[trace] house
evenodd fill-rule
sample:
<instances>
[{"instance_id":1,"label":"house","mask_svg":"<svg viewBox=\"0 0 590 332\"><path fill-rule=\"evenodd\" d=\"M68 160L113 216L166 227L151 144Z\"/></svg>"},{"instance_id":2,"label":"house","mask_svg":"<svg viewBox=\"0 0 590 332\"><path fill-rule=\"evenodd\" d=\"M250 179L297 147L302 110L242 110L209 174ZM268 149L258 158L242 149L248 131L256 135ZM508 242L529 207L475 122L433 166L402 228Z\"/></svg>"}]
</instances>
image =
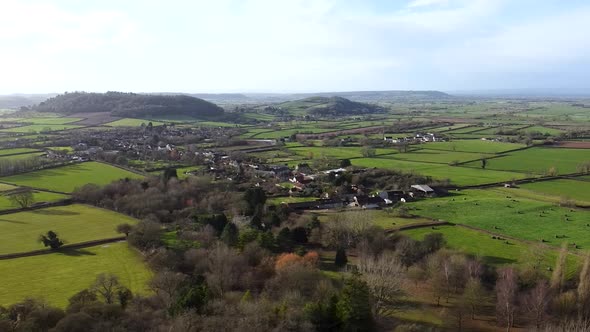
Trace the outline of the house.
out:
<instances>
[{"instance_id":1,"label":"house","mask_svg":"<svg viewBox=\"0 0 590 332\"><path fill-rule=\"evenodd\" d=\"M435 192L430 186L426 185L412 185L410 189L411 194L413 194L412 197L429 197L434 196Z\"/></svg>"},{"instance_id":2,"label":"house","mask_svg":"<svg viewBox=\"0 0 590 332\"><path fill-rule=\"evenodd\" d=\"M396 202L406 202L409 198L410 197L405 191L399 190L395 190L391 191L382 191L378 193L378 196L384 199L385 203L388 204L392 204Z\"/></svg>"},{"instance_id":3,"label":"house","mask_svg":"<svg viewBox=\"0 0 590 332\"><path fill-rule=\"evenodd\" d=\"M386 204L385 200L379 196L371 197L364 195L358 195L353 198L353 202L348 205L354 207L359 207L365 209L372 209L379 208Z\"/></svg>"}]
</instances>

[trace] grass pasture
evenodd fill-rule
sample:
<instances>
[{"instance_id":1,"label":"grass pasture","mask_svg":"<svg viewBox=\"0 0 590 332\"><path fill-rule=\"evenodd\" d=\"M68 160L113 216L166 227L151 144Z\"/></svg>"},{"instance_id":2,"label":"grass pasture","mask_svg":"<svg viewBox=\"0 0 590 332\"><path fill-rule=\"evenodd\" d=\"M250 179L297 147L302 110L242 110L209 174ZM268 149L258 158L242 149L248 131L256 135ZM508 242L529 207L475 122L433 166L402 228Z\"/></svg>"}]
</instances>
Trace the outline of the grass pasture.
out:
<instances>
[{"instance_id":1,"label":"grass pasture","mask_svg":"<svg viewBox=\"0 0 590 332\"><path fill-rule=\"evenodd\" d=\"M49 304L65 308L68 299L76 293L91 286L98 274L103 273L111 273L117 275L121 283L127 287L135 294L148 294L147 284L152 274L143 262L141 256L124 242L119 242L82 249L44 255L5 260L0 260L0 271L12 271L8 273L0 273L0 305L9 305L22 300L27 297L39 297L45 299Z\"/></svg>"},{"instance_id":2,"label":"grass pasture","mask_svg":"<svg viewBox=\"0 0 590 332\"><path fill-rule=\"evenodd\" d=\"M399 170L407 172L412 172L423 175L432 177L439 180L450 179L452 184L461 186L487 184L513 180L514 179L521 179L525 177L525 173L499 171L477 168L473 168L430 163L391 159L392 158L359 158L357 159L352 159L351 163L356 166L363 167L372 167Z\"/></svg>"},{"instance_id":3,"label":"grass pasture","mask_svg":"<svg viewBox=\"0 0 590 332\"><path fill-rule=\"evenodd\" d=\"M557 255L557 251L542 247L532 248L530 244L522 241L512 240L503 240L493 239L491 235L486 233L455 225L456 226L437 226L433 229L430 227L425 227L402 231L401 233L421 241L425 235L432 233L441 233L444 237L449 248L456 250L478 257L488 264L496 266L511 264L515 264L518 266L523 266L537 259L536 255L541 255L541 264L543 270L554 266ZM573 275L577 267L578 259L572 255L568 255L567 263L569 275Z\"/></svg>"},{"instance_id":4,"label":"grass pasture","mask_svg":"<svg viewBox=\"0 0 590 332\"><path fill-rule=\"evenodd\" d=\"M478 140L475 139L471 140L458 140L443 142L433 142L425 144L425 148L433 150L460 151L458 152L486 153L492 154L495 153L499 153L525 147L525 144L500 142L485 140Z\"/></svg>"},{"instance_id":5,"label":"grass pasture","mask_svg":"<svg viewBox=\"0 0 590 332\"><path fill-rule=\"evenodd\" d=\"M64 199L69 196L49 192L39 191L33 191L33 200L35 203L46 202L52 202ZM11 202L7 196L2 195L2 192L9 190L16 189L17 187L9 185L4 184L0 184L0 210L4 210L17 208L20 206L15 205Z\"/></svg>"},{"instance_id":6,"label":"grass pasture","mask_svg":"<svg viewBox=\"0 0 590 332\"><path fill-rule=\"evenodd\" d=\"M564 198L572 199L578 202L578 204L590 206L590 183L585 181L572 180L568 179L557 179L559 180L543 181L523 184L519 186L520 188L546 196L553 197L557 199Z\"/></svg>"},{"instance_id":7,"label":"grass pasture","mask_svg":"<svg viewBox=\"0 0 590 332\"><path fill-rule=\"evenodd\" d=\"M569 174L577 172L577 166L583 162L590 161L590 149L547 148L538 147L518 151L510 152L504 156L488 160L488 164L486 168L492 170L498 170L518 172L527 172L539 174L546 174L550 168L555 167L558 174ZM480 167L480 162L465 164L471 167Z\"/></svg>"},{"instance_id":8,"label":"grass pasture","mask_svg":"<svg viewBox=\"0 0 590 332\"><path fill-rule=\"evenodd\" d=\"M32 125L28 125L17 127L10 128L6 129L1 129L0 132L17 133L35 133L66 130L78 128L82 127L78 125L62 124L34 124Z\"/></svg>"},{"instance_id":9,"label":"grass pasture","mask_svg":"<svg viewBox=\"0 0 590 332\"><path fill-rule=\"evenodd\" d=\"M51 230L56 231L67 244L72 244L120 236L115 229L118 224L125 223L135 224L137 220L112 211L79 204L55 207L23 212L0 215L0 254L16 253L44 249L43 245L37 241L39 235Z\"/></svg>"},{"instance_id":10,"label":"grass pasture","mask_svg":"<svg viewBox=\"0 0 590 332\"><path fill-rule=\"evenodd\" d=\"M382 158L387 158L404 160L422 162L449 164L455 162L464 162L476 160L486 157L489 157L490 155L478 153L448 151L438 150L420 149L405 153L398 153L394 155L386 156Z\"/></svg>"},{"instance_id":11,"label":"grass pasture","mask_svg":"<svg viewBox=\"0 0 590 332\"><path fill-rule=\"evenodd\" d=\"M15 122L27 123L37 125L60 125L67 124L75 122L82 120L81 118L59 117L41 117L37 118L23 118L16 121Z\"/></svg>"},{"instance_id":12,"label":"grass pasture","mask_svg":"<svg viewBox=\"0 0 590 332\"><path fill-rule=\"evenodd\" d=\"M109 165L96 162L87 162L81 163L73 164L57 168L48 169L20 174L12 176L0 178L1 181L16 185L27 186L69 193L75 190L75 188L80 187L88 183L92 183L100 185L105 185L113 181L124 178L140 178L143 176Z\"/></svg>"},{"instance_id":13,"label":"grass pasture","mask_svg":"<svg viewBox=\"0 0 590 332\"><path fill-rule=\"evenodd\" d=\"M147 126L149 122L152 122L152 125L155 126L163 125L165 123L161 122L142 119L128 118L124 118L119 120L118 120L104 124L104 126L119 127L138 127L142 125L140 124L144 124Z\"/></svg>"},{"instance_id":14,"label":"grass pasture","mask_svg":"<svg viewBox=\"0 0 590 332\"><path fill-rule=\"evenodd\" d=\"M0 152L0 157L5 156L19 154L25 154L29 153L40 152L41 151L37 149L25 148L15 148L11 149L1 149Z\"/></svg>"},{"instance_id":15,"label":"grass pasture","mask_svg":"<svg viewBox=\"0 0 590 332\"><path fill-rule=\"evenodd\" d=\"M578 244L583 251L590 249L590 220L590 213L582 210L572 211L568 208L559 207L551 203L510 195L510 190L489 189L483 190L474 189L458 192L450 196L418 201L408 205L413 208L412 213L418 215L476 227L480 229L538 243L543 239L546 245L558 247L564 242Z\"/></svg>"}]
</instances>

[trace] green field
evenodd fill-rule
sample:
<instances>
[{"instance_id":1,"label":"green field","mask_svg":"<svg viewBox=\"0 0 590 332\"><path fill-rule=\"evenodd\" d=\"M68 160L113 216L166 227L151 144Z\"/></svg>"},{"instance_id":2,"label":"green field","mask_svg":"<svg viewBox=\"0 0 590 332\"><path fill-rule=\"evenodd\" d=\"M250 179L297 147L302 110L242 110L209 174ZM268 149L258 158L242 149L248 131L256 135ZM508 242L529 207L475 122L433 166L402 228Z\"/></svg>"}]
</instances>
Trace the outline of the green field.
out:
<instances>
[{"instance_id":1,"label":"green field","mask_svg":"<svg viewBox=\"0 0 590 332\"><path fill-rule=\"evenodd\" d=\"M46 118L24 118L17 121L16 122L28 123L36 125L59 125L71 123L76 122L82 120L81 118L59 117L50 117Z\"/></svg>"},{"instance_id":2,"label":"green field","mask_svg":"<svg viewBox=\"0 0 590 332\"><path fill-rule=\"evenodd\" d=\"M543 134L546 134L554 136L564 132L563 130L548 127L538 126L533 126L520 130L526 133L533 132L539 132Z\"/></svg>"},{"instance_id":3,"label":"green field","mask_svg":"<svg viewBox=\"0 0 590 332\"><path fill-rule=\"evenodd\" d=\"M132 290L133 294L149 294L147 284L152 275L151 271L145 266L140 255L124 242L119 242L77 250L23 258L4 260L0 260L0 271L4 271L0 276L0 305L7 306L22 300L27 297L35 297L44 298L49 304L61 307L66 307L68 298L81 290L90 287L99 273L111 273L117 275L121 283Z\"/></svg>"},{"instance_id":4,"label":"green field","mask_svg":"<svg viewBox=\"0 0 590 332\"><path fill-rule=\"evenodd\" d=\"M37 149L25 148L16 148L12 149L4 149L0 150L0 156L4 156L16 154L23 154L36 152L40 152L41 151Z\"/></svg>"},{"instance_id":5,"label":"green field","mask_svg":"<svg viewBox=\"0 0 590 332\"><path fill-rule=\"evenodd\" d=\"M362 148L358 147L298 147L296 148L289 148L289 150L300 156L310 159L321 157L323 156L331 158L340 159L362 158ZM392 149L377 148L375 151L376 155L384 155L397 153L398 150Z\"/></svg>"},{"instance_id":6,"label":"green field","mask_svg":"<svg viewBox=\"0 0 590 332\"><path fill-rule=\"evenodd\" d=\"M487 169L451 166L440 164L417 162L391 159L387 158L359 158L357 159L352 159L351 163L356 166L363 167L372 167L405 171L432 177L439 180L450 179L452 184L461 186L494 183L524 178L525 174L521 173L489 170Z\"/></svg>"},{"instance_id":7,"label":"green field","mask_svg":"<svg viewBox=\"0 0 590 332\"><path fill-rule=\"evenodd\" d=\"M498 153L521 148L525 147L525 144L499 142L486 140L478 140L474 139L472 140L457 140L445 142L433 142L425 144L425 148L437 150L456 151L464 152L485 153Z\"/></svg>"},{"instance_id":8,"label":"green field","mask_svg":"<svg viewBox=\"0 0 590 332\"><path fill-rule=\"evenodd\" d=\"M152 125L155 126L163 125L164 123L163 122L153 121L142 119L128 118L125 118L104 124L104 126L121 127L138 127L142 124L148 125L149 122L152 122Z\"/></svg>"},{"instance_id":9,"label":"green field","mask_svg":"<svg viewBox=\"0 0 590 332\"><path fill-rule=\"evenodd\" d=\"M499 170L531 173L542 174L546 174L550 168L555 167L558 174L569 174L577 172L577 168L581 163L590 161L590 149L545 148L539 147L518 151L510 152L503 156L497 158L489 159L488 164L486 168L492 170ZM480 162L465 164L471 167L480 167Z\"/></svg>"},{"instance_id":10,"label":"green field","mask_svg":"<svg viewBox=\"0 0 590 332\"><path fill-rule=\"evenodd\" d=\"M15 127L7 129L1 129L0 132L21 133L29 133L31 132L36 133L52 131L58 131L78 128L82 127L77 125L59 124L54 124L50 125L46 124L37 124L35 125L27 125L19 127Z\"/></svg>"},{"instance_id":11,"label":"green field","mask_svg":"<svg viewBox=\"0 0 590 332\"><path fill-rule=\"evenodd\" d=\"M33 191L33 203L48 202L52 202L68 198L68 196L60 194L53 193L41 191ZM7 196L2 195L0 198L0 210L5 210L10 209L19 208L19 206L14 204L9 200ZM0 192L8 190L16 189L16 187L4 184L0 184Z\"/></svg>"},{"instance_id":12,"label":"green field","mask_svg":"<svg viewBox=\"0 0 590 332\"><path fill-rule=\"evenodd\" d=\"M48 169L20 174L12 176L0 178L1 181L17 185L46 189L62 192L72 192L75 188L80 187L88 183L92 183L100 185L104 185L116 180L124 178L140 178L143 176L109 165L96 162L84 162L65 166L57 168Z\"/></svg>"},{"instance_id":13,"label":"green field","mask_svg":"<svg viewBox=\"0 0 590 332\"><path fill-rule=\"evenodd\" d=\"M420 149L409 152L396 154L389 156L385 156L382 158L387 158L412 161L423 162L447 164L454 162L464 162L476 160L486 157L489 157L490 155L478 153L460 152L437 150Z\"/></svg>"},{"instance_id":14,"label":"green field","mask_svg":"<svg viewBox=\"0 0 590 332\"><path fill-rule=\"evenodd\" d=\"M0 220L0 254L24 252L35 250L44 249L43 245L37 241L40 234L45 233L50 230L56 231L67 244L71 244L120 236L115 229L118 224L125 223L135 224L137 220L112 211L89 206L76 204L67 206L46 208L37 210L1 215Z\"/></svg>"},{"instance_id":15,"label":"green field","mask_svg":"<svg viewBox=\"0 0 590 332\"><path fill-rule=\"evenodd\" d=\"M415 239L422 240L426 234L435 233L439 233L443 234L449 248L461 251L482 259L485 263L498 266L499 265L514 264L521 266L528 264L538 258L534 255L542 254L542 269L546 272L546 268L554 266L557 255L556 250L551 250L541 247L534 252L531 249L531 244L522 241L510 240L506 244L505 240L492 239L492 235L459 226L436 226L434 229L427 227L402 231L402 233ZM570 276L576 270L578 259L572 255L569 255L567 263Z\"/></svg>"},{"instance_id":16,"label":"green field","mask_svg":"<svg viewBox=\"0 0 590 332\"><path fill-rule=\"evenodd\" d=\"M581 249L590 249L590 221L590 213L582 210L571 212L569 208L563 208L547 202L543 202L523 197L511 196L509 189L488 189L484 190L465 190L450 196L419 201L409 204L413 214L472 226L492 232L540 243L543 238L546 244L558 247L564 242L580 244ZM559 236L566 235L562 238L555 238Z\"/></svg>"},{"instance_id":17,"label":"green field","mask_svg":"<svg viewBox=\"0 0 590 332\"><path fill-rule=\"evenodd\" d=\"M558 198L563 197L575 200L585 205L590 205L590 182L565 179L560 179L558 180L544 181L524 184L520 185L520 188L549 196L554 196Z\"/></svg>"}]
</instances>

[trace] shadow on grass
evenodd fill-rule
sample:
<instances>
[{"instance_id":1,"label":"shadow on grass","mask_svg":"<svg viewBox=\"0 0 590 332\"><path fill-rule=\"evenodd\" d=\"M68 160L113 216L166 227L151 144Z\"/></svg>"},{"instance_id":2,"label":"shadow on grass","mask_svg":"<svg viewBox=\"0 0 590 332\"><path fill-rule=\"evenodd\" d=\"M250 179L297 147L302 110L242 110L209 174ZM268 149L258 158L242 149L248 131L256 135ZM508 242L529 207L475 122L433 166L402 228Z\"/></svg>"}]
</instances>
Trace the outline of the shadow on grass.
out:
<instances>
[{"instance_id":1,"label":"shadow on grass","mask_svg":"<svg viewBox=\"0 0 590 332\"><path fill-rule=\"evenodd\" d=\"M75 256L73 257L80 256L94 256L97 254L92 252L85 249L65 248L67 249L61 249L55 252L60 253L67 256Z\"/></svg>"},{"instance_id":2,"label":"shadow on grass","mask_svg":"<svg viewBox=\"0 0 590 332\"><path fill-rule=\"evenodd\" d=\"M54 215L67 216L80 215L80 213L71 211L56 209L41 209L37 210L31 211L32 213L46 215Z\"/></svg>"},{"instance_id":3,"label":"shadow on grass","mask_svg":"<svg viewBox=\"0 0 590 332\"><path fill-rule=\"evenodd\" d=\"M5 222L17 224L27 224L27 222L25 222L14 220L0 219L0 222Z\"/></svg>"},{"instance_id":4,"label":"shadow on grass","mask_svg":"<svg viewBox=\"0 0 590 332\"><path fill-rule=\"evenodd\" d=\"M493 256L483 256L482 259L488 264L494 265L498 265L511 264L516 263L516 260L514 259L510 259L501 257Z\"/></svg>"}]
</instances>

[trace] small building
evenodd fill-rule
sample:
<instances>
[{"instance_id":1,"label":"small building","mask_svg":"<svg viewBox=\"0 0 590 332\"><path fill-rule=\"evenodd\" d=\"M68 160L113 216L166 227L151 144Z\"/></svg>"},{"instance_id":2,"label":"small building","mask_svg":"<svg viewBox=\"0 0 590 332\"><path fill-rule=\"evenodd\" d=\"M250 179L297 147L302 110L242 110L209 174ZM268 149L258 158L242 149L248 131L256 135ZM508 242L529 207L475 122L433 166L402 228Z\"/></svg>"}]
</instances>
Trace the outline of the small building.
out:
<instances>
[{"instance_id":1,"label":"small building","mask_svg":"<svg viewBox=\"0 0 590 332\"><path fill-rule=\"evenodd\" d=\"M413 193L413 197L430 197L434 195L435 193L434 189L427 185L412 185L409 192Z\"/></svg>"}]
</instances>

